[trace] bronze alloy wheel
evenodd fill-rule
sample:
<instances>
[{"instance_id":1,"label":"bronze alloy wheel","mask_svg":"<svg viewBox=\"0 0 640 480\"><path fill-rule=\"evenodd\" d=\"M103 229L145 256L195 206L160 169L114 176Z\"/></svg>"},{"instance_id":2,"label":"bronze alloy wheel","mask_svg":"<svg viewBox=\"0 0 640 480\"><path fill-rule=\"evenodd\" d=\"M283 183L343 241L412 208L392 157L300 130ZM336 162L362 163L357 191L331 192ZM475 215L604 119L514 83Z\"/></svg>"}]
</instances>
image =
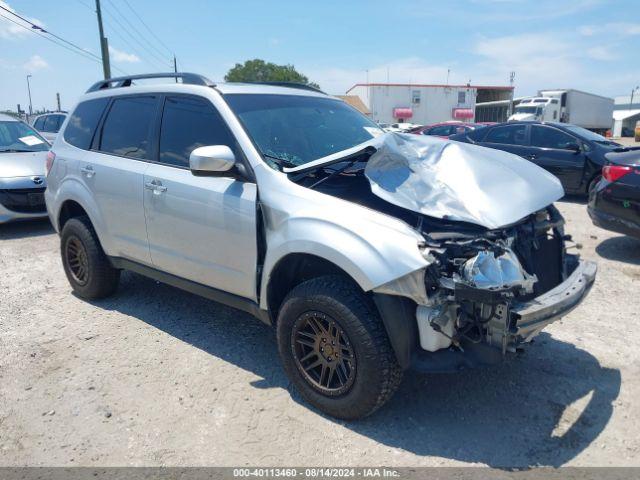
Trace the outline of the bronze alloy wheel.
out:
<instances>
[{"instance_id":1,"label":"bronze alloy wheel","mask_svg":"<svg viewBox=\"0 0 640 480\"><path fill-rule=\"evenodd\" d=\"M87 253L85 247L78 237L74 236L70 236L67 240L65 248L66 260L71 274L75 282L82 286L87 284L89 277L89 266Z\"/></svg>"},{"instance_id":2,"label":"bronze alloy wheel","mask_svg":"<svg viewBox=\"0 0 640 480\"><path fill-rule=\"evenodd\" d=\"M292 330L291 339L291 346L296 365L303 376L314 388L327 395L333 396L340 395L347 392L354 382L356 373L356 358L348 337L339 324L332 317L317 311L308 311L300 316L296 321Z\"/></svg>"}]
</instances>

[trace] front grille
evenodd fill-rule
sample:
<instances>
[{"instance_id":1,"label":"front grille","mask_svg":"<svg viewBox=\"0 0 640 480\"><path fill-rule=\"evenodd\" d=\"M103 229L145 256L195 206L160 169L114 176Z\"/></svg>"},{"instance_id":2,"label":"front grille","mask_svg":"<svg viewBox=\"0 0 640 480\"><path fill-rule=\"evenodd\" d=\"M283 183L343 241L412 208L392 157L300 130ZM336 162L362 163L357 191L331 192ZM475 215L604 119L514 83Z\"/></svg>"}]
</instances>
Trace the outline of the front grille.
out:
<instances>
[{"instance_id":1,"label":"front grille","mask_svg":"<svg viewBox=\"0 0 640 480\"><path fill-rule=\"evenodd\" d=\"M44 200L44 187L38 188L19 189L5 190L0 190L0 203L7 209L17 213L46 213L46 208Z\"/></svg>"}]
</instances>

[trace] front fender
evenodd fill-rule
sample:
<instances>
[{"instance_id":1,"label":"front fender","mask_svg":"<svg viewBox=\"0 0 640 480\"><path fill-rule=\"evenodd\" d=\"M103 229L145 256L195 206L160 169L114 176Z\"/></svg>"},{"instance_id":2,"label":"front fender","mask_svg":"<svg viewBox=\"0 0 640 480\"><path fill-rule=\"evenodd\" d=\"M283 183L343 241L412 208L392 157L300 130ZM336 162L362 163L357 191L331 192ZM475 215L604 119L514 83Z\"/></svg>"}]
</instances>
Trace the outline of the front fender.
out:
<instances>
[{"instance_id":1,"label":"front fender","mask_svg":"<svg viewBox=\"0 0 640 480\"><path fill-rule=\"evenodd\" d=\"M309 254L325 259L343 270L366 292L427 266L427 262L421 255L415 234L399 232L396 225L392 228L384 228L379 222L368 222L364 216L345 219L335 213L331 220L318 215L289 218L274 227L273 222L266 222L267 247L261 283L260 303L262 308L267 308L267 289L271 273L280 260L290 254Z\"/></svg>"}]
</instances>

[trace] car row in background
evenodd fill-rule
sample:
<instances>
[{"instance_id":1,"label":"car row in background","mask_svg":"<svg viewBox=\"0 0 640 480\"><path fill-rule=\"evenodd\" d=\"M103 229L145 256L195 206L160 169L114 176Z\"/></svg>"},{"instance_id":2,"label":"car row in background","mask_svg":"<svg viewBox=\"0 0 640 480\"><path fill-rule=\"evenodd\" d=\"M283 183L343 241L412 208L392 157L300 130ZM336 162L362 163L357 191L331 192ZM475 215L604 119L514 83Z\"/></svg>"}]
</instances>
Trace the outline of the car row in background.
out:
<instances>
[{"instance_id":1,"label":"car row in background","mask_svg":"<svg viewBox=\"0 0 640 480\"><path fill-rule=\"evenodd\" d=\"M480 123L459 122L455 121L449 121L430 125L414 127L408 130L408 133L411 133L419 135L425 135L436 136L442 138L449 138L453 135L458 134L463 134L476 129L481 128L486 126L486 124Z\"/></svg>"},{"instance_id":2,"label":"car row in background","mask_svg":"<svg viewBox=\"0 0 640 480\"><path fill-rule=\"evenodd\" d=\"M513 153L527 159L554 174L561 182L567 194L585 195L596 186L601 177L602 169L607 163L606 154L624 148L619 144L579 126L563 123L530 121L532 122L510 122L491 125L451 136L452 140L480 145Z\"/></svg>"},{"instance_id":3,"label":"car row in background","mask_svg":"<svg viewBox=\"0 0 640 480\"><path fill-rule=\"evenodd\" d=\"M7 115L0 114L0 224L14 219L31 218L41 218L47 216L46 207L44 201L44 193L46 186L45 166L50 145L33 127L22 121Z\"/></svg>"},{"instance_id":4,"label":"car row in background","mask_svg":"<svg viewBox=\"0 0 640 480\"><path fill-rule=\"evenodd\" d=\"M40 115L36 117L31 121L31 125L48 141L52 143L55 139L59 131L67 116L67 112L53 112Z\"/></svg>"},{"instance_id":5,"label":"car row in background","mask_svg":"<svg viewBox=\"0 0 640 480\"><path fill-rule=\"evenodd\" d=\"M640 238L640 146L606 154L607 163L602 170L602 179L589 194L588 212L594 224L604 229Z\"/></svg>"}]
</instances>

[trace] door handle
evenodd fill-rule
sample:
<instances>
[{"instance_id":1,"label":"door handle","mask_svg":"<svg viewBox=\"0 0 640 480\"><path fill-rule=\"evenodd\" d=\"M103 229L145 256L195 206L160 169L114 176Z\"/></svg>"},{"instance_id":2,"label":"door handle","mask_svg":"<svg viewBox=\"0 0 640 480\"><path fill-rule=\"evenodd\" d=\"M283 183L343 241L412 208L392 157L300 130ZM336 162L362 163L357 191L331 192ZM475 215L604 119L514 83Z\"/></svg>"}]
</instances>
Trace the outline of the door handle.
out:
<instances>
[{"instance_id":1,"label":"door handle","mask_svg":"<svg viewBox=\"0 0 640 480\"><path fill-rule=\"evenodd\" d=\"M150 182L145 182L144 187L149 190L152 190L154 194L158 195L166 191L167 187L162 185L161 182L157 181L158 180L154 180Z\"/></svg>"},{"instance_id":2,"label":"door handle","mask_svg":"<svg viewBox=\"0 0 640 480\"><path fill-rule=\"evenodd\" d=\"M88 165L88 166L83 167L79 170L88 178L90 178L95 175L95 172L92 166Z\"/></svg>"}]
</instances>

